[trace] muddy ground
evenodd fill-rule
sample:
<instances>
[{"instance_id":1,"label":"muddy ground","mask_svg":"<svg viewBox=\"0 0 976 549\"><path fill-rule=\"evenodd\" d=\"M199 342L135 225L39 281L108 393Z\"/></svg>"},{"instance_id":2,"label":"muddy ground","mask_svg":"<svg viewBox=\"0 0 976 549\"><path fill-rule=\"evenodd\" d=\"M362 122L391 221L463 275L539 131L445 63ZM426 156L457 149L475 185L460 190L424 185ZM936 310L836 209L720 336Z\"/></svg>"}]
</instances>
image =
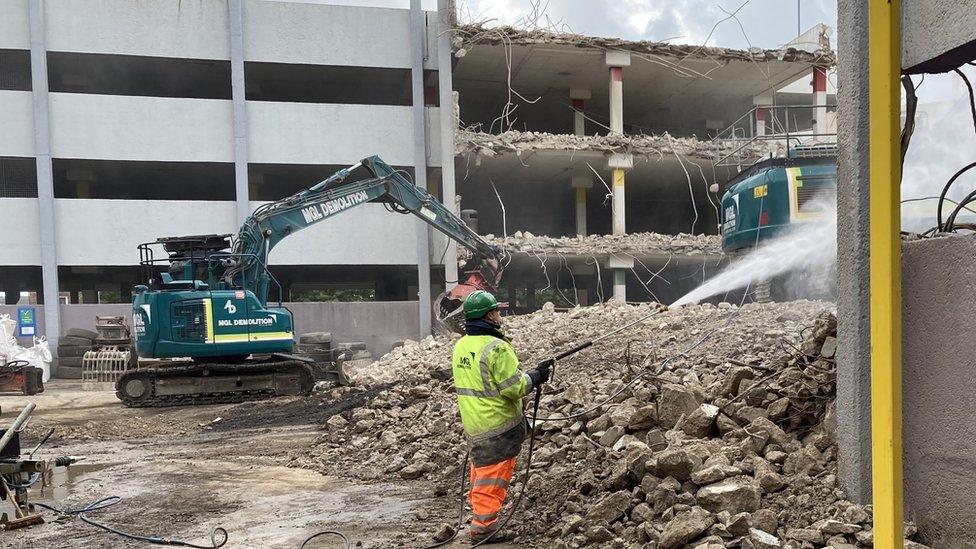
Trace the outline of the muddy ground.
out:
<instances>
[{"instance_id":1,"label":"muddy ground","mask_svg":"<svg viewBox=\"0 0 976 549\"><path fill-rule=\"evenodd\" d=\"M311 441L322 435L323 421L335 411L321 409L316 399L281 398L257 403L152 409L123 408L111 390L85 391L79 383L52 381L44 394L29 398L38 408L23 435L23 447L32 447L48 427L57 427L56 433L36 457L48 459L64 455L85 456L83 461L56 476L54 486L34 495L34 499L63 508L77 508L110 495L122 496L122 503L92 514L91 518L128 532L173 538L208 546L211 530L220 525L230 533L226 548L297 548L307 536L322 530L339 530L348 536L354 547L424 547L438 524L456 521L457 496L423 481L406 482L395 476L379 484L328 476L298 466ZM144 542L131 541L100 530L77 519L42 511L47 523L27 529L0 532L0 546L13 549L42 548L125 548L150 546ZM24 396L0 394L1 422L7 425L29 399ZM344 546L337 538L323 537L307 544L308 549ZM461 547L467 544L456 542L448 547Z\"/></svg>"}]
</instances>

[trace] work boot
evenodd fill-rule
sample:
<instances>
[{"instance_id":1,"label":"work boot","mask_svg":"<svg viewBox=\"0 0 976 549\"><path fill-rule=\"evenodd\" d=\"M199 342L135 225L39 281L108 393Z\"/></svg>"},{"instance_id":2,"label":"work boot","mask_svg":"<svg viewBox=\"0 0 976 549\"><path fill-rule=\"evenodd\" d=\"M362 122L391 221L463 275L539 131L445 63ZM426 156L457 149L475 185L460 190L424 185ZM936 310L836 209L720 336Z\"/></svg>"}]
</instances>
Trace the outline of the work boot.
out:
<instances>
[{"instance_id":1,"label":"work boot","mask_svg":"<svg viewBox=\"0 0 976 549\"><path fill-rule=\"evenodd\" d=\"M506 531L500 531L497 527L488 531L479 533L471 532L469 539L471 544L474 545L483 542L483 540L485 545L495 543L510 541L515 537L512 534ZM489 541L484 541L487 537Z\"/></svg>"}]
</instances>

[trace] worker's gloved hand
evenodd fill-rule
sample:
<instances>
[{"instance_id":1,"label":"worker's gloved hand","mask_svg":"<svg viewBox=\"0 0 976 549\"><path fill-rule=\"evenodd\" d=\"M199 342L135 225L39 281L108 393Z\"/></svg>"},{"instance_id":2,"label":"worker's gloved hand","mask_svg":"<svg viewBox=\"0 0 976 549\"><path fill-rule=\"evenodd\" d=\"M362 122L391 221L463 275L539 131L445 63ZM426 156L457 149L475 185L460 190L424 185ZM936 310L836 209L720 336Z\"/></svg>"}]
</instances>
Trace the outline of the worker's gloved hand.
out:
<instances>
[{"instance_id":1,"label":"worker's gloved hand","mask_svg":"<svg viewBox=\"0 0 976 549\"><path fill-rule=\"evenodd\" d=\"M549 381L551 376L551 368L552 362L546 361L542 363L535 369L528 371L527 374L532 381L533 387L537 387Z\"/></svg>"}]
</instances>

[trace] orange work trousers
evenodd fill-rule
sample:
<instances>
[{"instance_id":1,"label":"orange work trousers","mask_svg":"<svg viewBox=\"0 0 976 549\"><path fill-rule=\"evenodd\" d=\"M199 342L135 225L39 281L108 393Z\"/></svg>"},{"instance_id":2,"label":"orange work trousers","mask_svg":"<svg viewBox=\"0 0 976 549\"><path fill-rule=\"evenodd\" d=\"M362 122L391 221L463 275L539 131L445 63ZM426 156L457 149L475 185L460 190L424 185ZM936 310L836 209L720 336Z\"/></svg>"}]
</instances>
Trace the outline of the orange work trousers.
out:
<instances>
[{"instance_id":1,"label":"orange work trousers","mask_svg":"<svg viewBox=\"0 0 976 549\"><path fill-rule=\"evenodd\" d=\"M472 462L471 466L469 500L472 511L472 517L470 535L476 536L490 531L497 520L506 496L508 487L513 475L517 459L514 457L497 463L481 467L475 467Z\"/></svg>"}]
</instances>

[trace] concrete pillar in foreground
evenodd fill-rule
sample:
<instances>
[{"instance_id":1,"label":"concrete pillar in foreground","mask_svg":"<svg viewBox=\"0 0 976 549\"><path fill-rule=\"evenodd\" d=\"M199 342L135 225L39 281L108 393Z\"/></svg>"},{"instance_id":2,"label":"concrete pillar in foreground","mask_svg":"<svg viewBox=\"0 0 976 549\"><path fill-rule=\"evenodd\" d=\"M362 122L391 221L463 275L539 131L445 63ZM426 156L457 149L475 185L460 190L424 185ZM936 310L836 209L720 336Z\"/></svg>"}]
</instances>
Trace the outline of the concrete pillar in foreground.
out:
<instances>
[{"instance_id":1,"label":"concrete pillar in foreground","mask_svg":"<svg viewBox=\"0 0 976 549\"><path fill-rule=\"evenodd\" d=\"M837 229L838 262L837 283L838 337L837 364L837 409L838 483L851 500L863 504L871 503L871 483L870 308L868 230L869 195L868 118L868 60L864 52L868 52L868 4L859 0L838 0L838 33L839 55L847 61L838 65L838 142Z\"/></svg>"},{"instance_id":2,"label":"concrete pillar in foreground","mask_svg":"<svg viewBox=\"0 0 976 549\"><path fill-rule=\"evenodd\" d=\"M812 70L813 74L812 84L813 90L813 103L816 107L813 111L813 128L815 133L821 136L818 140L824 139L823 135L829 132L826 106L827 102L827 80L825 67L814 66Z\"/></svg>"},{"instance_id":3,"label":"concrete pillar in foreground","mask_svg":"<svg viewBox=\"0 0 976 549\"><path fill-rule=\"evenodd\" d=\"M412 100L415 184L423 189L427 188L425 95L424 90L424 46L426 38L426 16L421 6L421 0L411 0L410 6L411 14L411 58ZM417 251L419 316L420 338L431 335L432 313L432 303L430 273L430 258L428 224L417 218Z\"/></svg>"},{"instance_id":4,"label":"concrete pillar in foreground","mask_svg":"<svg viewBox=\"0 0 976 549\"><path fill-rule=\"evenodd\" d=\"M452 59L451 32L446 31L451 27L454 1L450 0L438 0L438 41L437 45L438 57L437 61L440 114L440 131L442 178L442 203L456 215L460 215L456 202L454 134L458 125L454 115L454 95L452 87ZM457 244L450 239L444 259L446 289L449 290L456 286L458 279Z\"/></svg>"},{"instance_id":5,"label":"concrete pillar in foreground","mask_svg":"<svg viewBox=\"0 0 976 549\"><path fill-rule=\"evenodd\" d=\"M569 92L572 103L574 114L574 136L585 136L585 101L591 98L591 90L587 89L581 89L571 88Z\"/></svg>"},{"instance_id":6,"label":"concrete pillar in foreground","mask_svg":"<svg viewBox=\"0 0 976 549\"><path fill-rule=\"evenodd\" d=\"M57 344L60 334L60 319L58 266L56 248L56 231L54 205L53 172L49 130L48 74L46 62L44 0L31 0L29 4L30 52L35 149L39 220L39 232L44 308L44 333L47 337L52 354L57 355ZM51 373L56 373L56 365Z\"/></svg>"},{"instance_id":7,"label":"concrete pillar in foreground","mask_svg":"<svg viewBox=\"0 0 976 549\"><path fill-rule=\"evenodd\" d=\"M248 175L248 158L246 124L246 108L244 58L243 13L242 0L229 0L228 5L232 94L235 173L235 195L237 222L242 224L250 214Z\"/></svg>"},{"instance_id":8,"label":"concrete pillar in foreground","mask_svg":"<svg viewBox=\"0 0 976 549\"><path fill-rule=\"evenodd\" d=\"M576 219L576 234L580 236L586 236L587 232L586 215L586 191L593 186L592 178L587 176L573 176L571 184L575 191Z\"/></svg>"}]
</instances>

